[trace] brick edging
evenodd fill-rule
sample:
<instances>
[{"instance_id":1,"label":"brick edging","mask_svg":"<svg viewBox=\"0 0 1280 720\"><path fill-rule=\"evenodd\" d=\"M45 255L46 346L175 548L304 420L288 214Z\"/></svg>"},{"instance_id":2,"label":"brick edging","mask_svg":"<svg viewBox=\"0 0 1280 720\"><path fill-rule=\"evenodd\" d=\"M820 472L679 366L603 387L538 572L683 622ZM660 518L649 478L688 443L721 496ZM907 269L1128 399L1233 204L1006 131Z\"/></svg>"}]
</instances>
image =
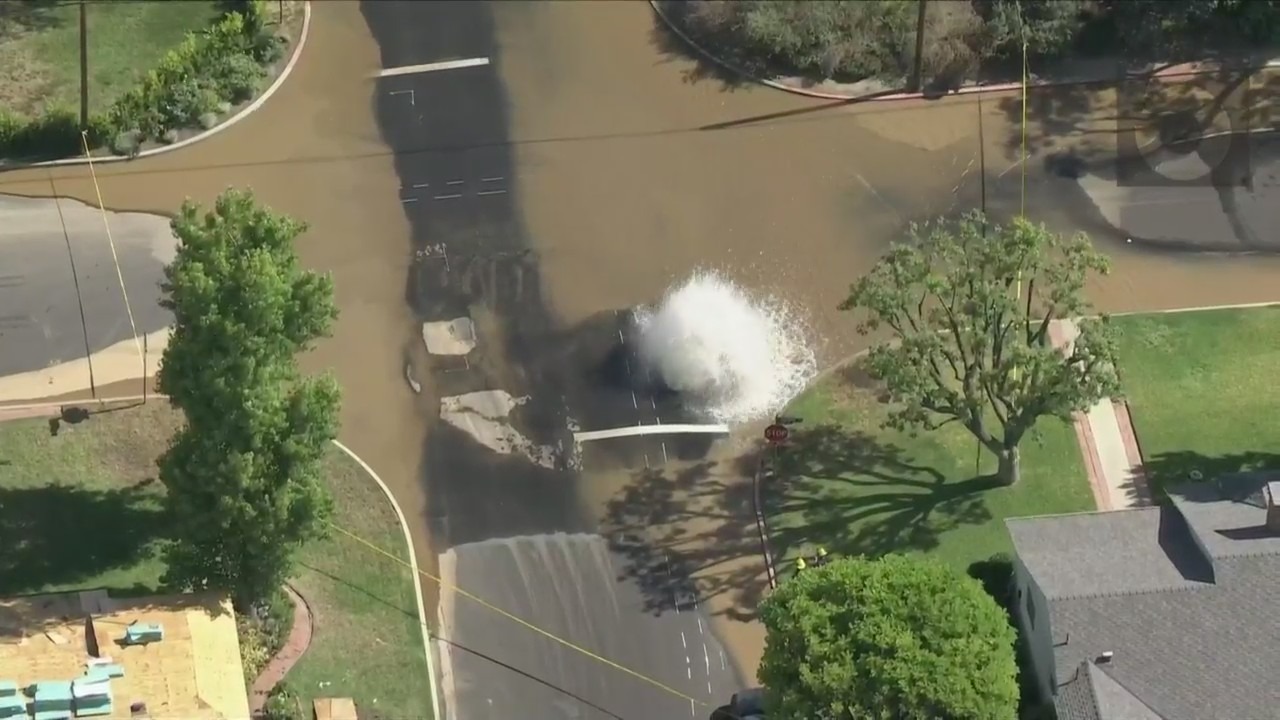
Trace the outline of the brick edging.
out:
<instances>
[{"instance_id":1,"label":"brick edging","mask_svg":"<svg viewBox=\"0 0 1280 720\"><path fill-rule=\"evenodd\" d=\"M1133 424L1130 406L1123 400L1113 400L1113 405L1126 457L1132 469L1132 478L1138 505L1153 505L1154 499Z\"/></svg>"},{"instance_id":2,"label":"brick edging","mask_svg":"<svg viewBox=\"0 0 1280 720\"><path fill-rule=\"evenodd\" d=\"M1073 413L1072 423L1076 434L1079 449L1084 459L1086 472L1097 510L1102 511L1109 511L1114 509L1101 467L1091 427L1086 414L1082 413Z\"/></svg>"},{"instance_id":3,"label":"brick edging","mask_svg":"<svg viewBox=\"0 0 1280 720\"><path fill-rule=\"evenodd\" d=\"M272 690L284 680L291 669L302 657L310 646L314 632L314 617L309 604L303 595L290 584L286 582L283 588L294 606L293 622L288 635L282 647L271 659L253 682L250 694L250 712L253 717L259 716Z\"/></svg>"}]
</instances>

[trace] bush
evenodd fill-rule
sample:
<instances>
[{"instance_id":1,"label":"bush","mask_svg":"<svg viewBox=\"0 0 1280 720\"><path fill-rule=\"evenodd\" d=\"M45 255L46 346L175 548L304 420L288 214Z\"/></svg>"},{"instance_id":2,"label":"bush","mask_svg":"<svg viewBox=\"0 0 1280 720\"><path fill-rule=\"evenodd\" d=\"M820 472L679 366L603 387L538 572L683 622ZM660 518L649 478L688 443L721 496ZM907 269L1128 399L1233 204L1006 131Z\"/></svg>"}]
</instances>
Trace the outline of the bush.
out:
<instances>
[{"instance_id":1,"label":"bush","mask_svg":"<svg viewBox=\"0 0 1280 720\"><path fill-rule=\"evenodd\" d=\"M264 604L236 617L240 644L243 669L247 683L252 683L271 659L283 646L292 627L294 616L294 606L283 590L277 590Z\"/></svg>"},{"instance_id":2,"label":"bush","mask_svg":"<svg viewBox=\"0 0 1280 720\"><path fill-rule=\"evenodd\" d=\"M139 85L117 100L105 114L91 117L87 131L90 148L108 145L121 154L135 154L142 141L174 138L178 129L209 126L209 116L248 99L258 88L266 73L265 66L279 59L283 50L282 41L269 32L265 18L265 3L261 0L240 0L232 4L239 10L228 13L205 32L189 33L183 43L168 52ZM12 158L65 157L82 153L78 114L71 110L57 109L33 119L23 119L0 110L0 156Z\"/></svg>"},{"instance_id":3,"label":"bush","mask_svg":"<svg viewBox=\"0 0 1280 720\"><path fill-rule=\"evenodd\" d=\"M81 140L78 114L70 110L57 107L36 118L27 121L0 109L0 146L9 157L66 156L80 154Z\"/></svg>"},{"instance_id":4,"label":"bush","mask_svg":"<svg viewBox=\"0 0 1280 720\"><path fill-rule=\"evenodd\" d=\"M1261 47L1280 42L1280 0L928 0L922 66L926 78L936 84L954 84L974 76L983 61L1020 58L1024 41L1032 58L1058 57L1074 49L1159 61L1202 56L1216 47L1234 54L1250 46ZM664 11L694 37L720 55L751 72L854 80L873 78L900 84L913 69L918 3L914 0L664 0Z\"/></svg>"},{"instance_id":5,"label":"bush","mask_svg":"<svg viewBox=\"0 0 1280 720\"><path fill-rule=\"evenodd\" d=\"M218 85L218 93L227 103L236 104L246 101L255 94L265 75L263 66L247 55L238 54L224 57L211 69L210 78Z\"/></svg>"},{"instance_id":6,"label":"bush","mask_svg":"<svg viewBox=\"0 0 1280 720\"><path fill-rule=\"evenodd\" d=\"M1014 569L1011 557L1005 553L997 553L984 560L980 560L973 563L967 568L967 574L981 583L985 591L1007 612L1011 612L1012 604L1013 582Z\"/></svg>"},{"instance_id":7,"label":"bush","mask_svg":"<svg viewBox=\"0 0 1280 720\"><path fill-rule=\"evenodd\" d=\"M913 49L916 12L916 3L899 0L834 0L826 2L796 2L785 0L761 0L753 2L739 2L732 0L700 0L677 10L695 34L736 44L740 50L783 72L830 77L902 77Z\"/></svg>"},{"instance_id":8,"label":"bush","mask_svg":"<svg viewBox=\"0 0 1280 720\"><path fill-rule=\"evenodd\" d=\"M281 681L270 693L262 711L262 720L304 720L308 715L304 712L300 698L288 683Z\"/></svg>"}]
</instances>

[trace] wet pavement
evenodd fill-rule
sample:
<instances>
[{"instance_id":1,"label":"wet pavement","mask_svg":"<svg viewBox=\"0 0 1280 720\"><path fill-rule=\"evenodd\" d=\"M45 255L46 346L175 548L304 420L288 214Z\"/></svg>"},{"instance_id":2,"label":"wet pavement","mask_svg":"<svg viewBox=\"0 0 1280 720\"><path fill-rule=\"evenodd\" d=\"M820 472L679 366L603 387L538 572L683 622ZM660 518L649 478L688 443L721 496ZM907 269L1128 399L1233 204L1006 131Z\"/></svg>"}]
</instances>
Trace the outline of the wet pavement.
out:
<instances>
[{"instance_id":1,"label":"wet pavement","mask_svg":"<svg viewBox=\"0 0 1280 720\"><path fill-rule=\"evenodd\" d=\"M749 288L782 296L799 311L824 364L865 345L851 318L835 311L848 286L911 221L985 204L998 216L1020 211L1023 185L1009 95L863 105L810 100L752 86L730 87L673 50L644 3L371 3L315 2L311 39L294 75L262 109L226 133L173 154L98 169L107 205L114 208L172 213L187 195L207 203L228 185L250 185L265 203L311 224L298 246L306 264L333 272L341 315L334 335L306 359L308 369L333 369L345 388L342 439L386 479L409 517L419 559L431 570L442 553L461 583L475 583L486 598L666 679L688 618L672 619L686 591L729 660L710 693L689 674L677 692L724 703L730 679L745 686L758 659L761 633L752 616L764 583L750 519L749 466L736 459L745 438L674 449L649 440L593 445L577 457L569 450L571 429L668 420L658 399L644 410L644 384L617 372L619 319L698 267L717 268ZM1114 273L1090 289L1095 303L1109 312L1276 299L1278 258L1157 252L1126 240L1123 219L1152 198L1107 194L1060 171L1062 153L1115 131L1114 105L1039 94L1025 191L1027 214L1063 231L1087 230L1112 257ZM538 717L648 717L688 711L687 700L600 663L547 670L559 694L526 676L561 657L551 640L527 638L472 607L455 614L453 641L493 655L504 631L514 638L512 656L451 662L458 715L484 717L488 701ZM559 449L553 468L490 451L439 418L441 398L491 388L530 398L509 421L533 442ZM84 167L0 174L0 193L43 196L51 191L89 201L94 193ZM420 324L464 315L474 321L477 347L465 358L427 354ZM486 56L489 65L371 80L378 68ZM504 677L517 689L499 695L475 691ZM565 619L565 607L588 607L581 625ZM1080 154L1105 169L1105 153L1092 146ZM524 567L528 579L489 576ZM561 601L580 590L587 603L566 606ZM608 562L588 572L572 558Z\"/></svg>"},{"instance_id":2,"label":"wet pavement","mask_svg":"<svg viewBox=\"0 0 1280 720\"><path fill-rule=\"evenodd\" d=\"M106 239L101 211L74 200L29 199L0 196L0 255L6 259L0 266L0 365L0 377L31 372L74 361L125 341L133 341L135 328L140 336L166 328L172 315L158 306L163 267L172 259L176 245L169 228L169 217L135 213L112 214L109 220L121 273L117 274L111 243ZM120 275L130 292L129 307L134 311L131 324L120 282Z\"/></svg>"}]
</instances>

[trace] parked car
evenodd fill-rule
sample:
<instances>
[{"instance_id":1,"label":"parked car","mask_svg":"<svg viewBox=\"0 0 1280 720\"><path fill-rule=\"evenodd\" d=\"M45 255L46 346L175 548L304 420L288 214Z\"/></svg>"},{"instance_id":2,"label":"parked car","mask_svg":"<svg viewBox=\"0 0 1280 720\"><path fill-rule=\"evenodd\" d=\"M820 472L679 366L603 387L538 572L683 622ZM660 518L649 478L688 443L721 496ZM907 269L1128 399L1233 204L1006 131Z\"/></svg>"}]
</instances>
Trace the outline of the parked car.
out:
<instances>
[{"instance_id":1,"label":"parked car","mask_svg":"<svg viewBox=\"0 0 1280 720\"><path fill-rule=\"evenodd\" d=\"M764 688L756 687L736 693L732 696L729 708L733 715L744 720L764 720L765 716L764 703Z\"/></svg>"}]
</instances>

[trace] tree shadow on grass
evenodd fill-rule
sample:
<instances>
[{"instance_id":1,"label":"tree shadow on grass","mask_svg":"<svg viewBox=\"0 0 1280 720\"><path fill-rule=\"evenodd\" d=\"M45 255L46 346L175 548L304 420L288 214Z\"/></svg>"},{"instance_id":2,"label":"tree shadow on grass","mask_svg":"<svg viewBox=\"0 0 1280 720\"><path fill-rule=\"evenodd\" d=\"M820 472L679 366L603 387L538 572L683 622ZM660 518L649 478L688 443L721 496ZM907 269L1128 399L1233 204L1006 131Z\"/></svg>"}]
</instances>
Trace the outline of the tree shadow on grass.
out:
<instances>
[{"instance_id":1,"label":"tree shadow on grass","mask_svg":"<svg viewBox=\"0 0 1280 720\"><path fill-rule=\"evenodd\" d=\"M6 40L18 35L52 29L65 24L67 16L56 12L61 3L56 0L7 0L0 3L0 41Z\"/></svg>"},{"instance_id":2,"label":"tree shadow on grass","mask_svg":"<svg viewBox=\"0 0 1280 720\"><path fill-rule=\"evenodd\" d=\"M735 51L736 44L724 38L695 37L701 47L729 65L742 71L738 72L710 59L705 53L692 46L673 31L667 23L654 11L653 24L650 33L650 42L663 56L666 63L678 61L694 63L680 73L685 84L697 84L706 80L719 82L721 91L733 91L753 84L753 78L742 73L759 76L769 76L769 70L751 57ZM660 0L664 14L692 38L692 34L681 18L687 7L687 3Z\"/></svg>"},{"instance_id":3,"label":"tree shadow on grass","mask_svg":"<svg viewBox=\"0 0 1280 720\"><path fill-rule=\"evenodd\" d=\"M1167 490L1181 484L1193 482L1210 482L1220 477L1244 472L1267 471L1280 471L1280 452L1249 451L1215 456L1211 456L1192 451L1172 451L1144 458L1143 467L1156 499L1166 497Z\"/></svg>"},{"instance_id":4,"label":"tree shadow on grass","mask_svg":"<svg viewBox=\"0 0 1280 720\"><path fill-rule=\"evenodd\" d=\"M775 551L779 558L821 546L836 554L876 556L897 551L936 549L943 534L958 527L983 523L993 519L982 494L1001 485L995 477L982 476L950 481L937 469L912 462L899 447L883 443L868 434L824 423L796 432L763 490Z\"/></svg>"},{"instance_id":5,"label":"tree shadow on grass","mask_svg":"<svg viewBox=\"0 0 1280 720\"><path fill-rule=\"evenodd\" d=\"M35 592L49 586L71 586L88 581L105 572L127 568L148 559L166 532L163 512L155 495L139 486L105 491L62 485L33 488L6 488L0 490L0 596ZM136 585L129 592L144 590Z\"/></svg>"}]
</instances>

